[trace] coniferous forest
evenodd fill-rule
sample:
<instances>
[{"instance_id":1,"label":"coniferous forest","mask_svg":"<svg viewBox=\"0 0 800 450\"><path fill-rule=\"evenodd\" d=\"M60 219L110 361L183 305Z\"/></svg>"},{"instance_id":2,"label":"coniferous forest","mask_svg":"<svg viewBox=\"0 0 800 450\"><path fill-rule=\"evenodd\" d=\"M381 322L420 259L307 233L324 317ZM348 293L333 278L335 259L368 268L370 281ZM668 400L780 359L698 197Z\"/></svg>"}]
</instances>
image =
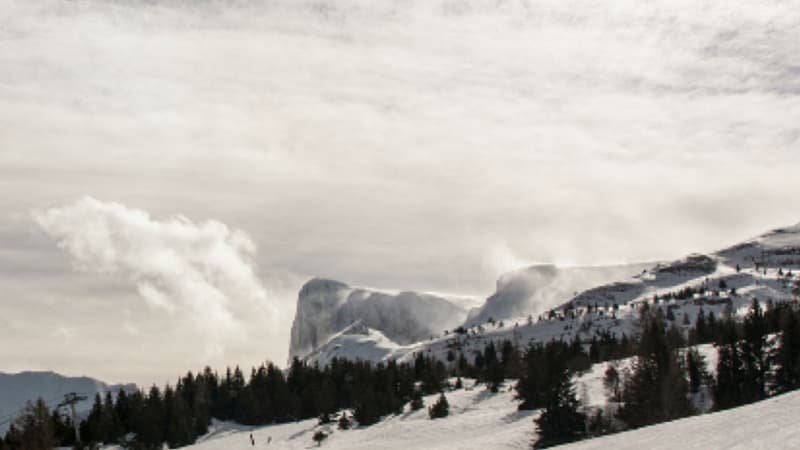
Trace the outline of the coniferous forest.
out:
<instances>
[{"instance_id":1,"label":"coniferous forest","mask_svg":"<svg viewBox=\"0 0 800 450\"><path fill-rule=\"evenodd\" d=\"M800 314L794 304L762 304L754 300L744 320L736 321L731 317L717 318L700 310L687 336L657 306L642 306L636 336L600 333L587 342L554 341L518 348L508 341L488 343L481 352L470 355L460 354L447 363L418 353L413 363L374 364L334 359L327 367L310 366L296 358L285 371L270 363L251 369L247 375L237 366L220 374L209 368L180 377L174 385L96 396L90 414L79 425L84 448L111 443L134 449L189 446L207 431L212 418L248 425L264 425L319 418L320 423L330 423L339 411L351 410L352 426L347 415L339 415L339 429L370 426L387 415L424 407L422 396L440 393L437 402L428 408L431 418L447 417L446 392L467 382L482 383L489 392L497 392L507 380L514 380L519 409L542 409L535 423L536 434L535 449L658 423L704 412L697 400L701 392L713 399L713 409L720 410L753 402L800 387ZM30 404L0 441L1 450L45 449L76 445L72 424L40 401ZM611 409L593 410L579 403L572 378L601 362L609 362L604 381ZM714 377L695 345L713 343L719 356ZM618 362L630 361L623 369Z\"/></svg>"}]
</instances>

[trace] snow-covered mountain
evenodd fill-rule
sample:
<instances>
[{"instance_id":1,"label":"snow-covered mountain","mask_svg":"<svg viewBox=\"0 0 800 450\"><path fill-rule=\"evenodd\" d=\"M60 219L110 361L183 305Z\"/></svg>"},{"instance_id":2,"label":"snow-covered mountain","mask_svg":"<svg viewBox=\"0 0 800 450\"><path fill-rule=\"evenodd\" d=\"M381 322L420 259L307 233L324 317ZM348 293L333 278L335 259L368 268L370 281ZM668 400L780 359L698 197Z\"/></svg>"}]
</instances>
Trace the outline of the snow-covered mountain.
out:
<instances>
[{"instance_id":1,"label":"snow-covered mountain","mask_svg":"<svg viewBox=\"0 0 800 450\"><path fill-rule=\"evenodd\" d=\"M563 303L585 289L611 282L632 277L654 266L656 263L637 263L603 266L562 268L552 265L535 265L502 275L497 282L496 292L489 297L482 306L471 311L465 326L469 327L485 323L489 320L504 320L515 317L538 314Z\"/></svg>"},{"instance_id":2,"label":"snow-covered mountain","mask_svg":"<svg viewBox=\"0 0 800 450\"><path fill-rule=\"evenodd\" d=\"M509 340L521 345L555 339L589 339L601 332L633 334L640 304L646 302L662 310L675 325L685 330L692 327L701 308L708 314L713 312L717 317L729 311L733 314L744 314L752 300L781 302L793 300L792 285L797 281L800 270L800 225L776 230L734 246L709 254L693 254L672 262L595 268L558 269L538 266L507 274L499 280L497 292L488 298L483 306L473 311L463 327L439 334L444 327L432 330L433 338L425 336L420 341L404 343L391 339L367 322L361 322L357 328L329 335L327 342L317 341L316 350L307 355L310 362L326 363L335 357L376 361L391 359L408 360L417 352L424 352L444 360L450 352L462 352L468 356L480 351L488 341ZM348 317L351 321L339 331L358 321L358 317ZM602 281L592 286L592 279Z\"/></svg>"},{"instance_id":3,"label":"snow-covered mountain","mask_svg":"<svg viewBox=\"0 0 800 450\"><path fill-rule=\"evenodd\" d=\"M717 257L729 266L734 266L738 264L741 268L753 268L757 265L761 267L781 267L785 268L800 267L800 224L793 226L775 229L768 233L716 253Z\"/></svg>"},{"instance_id":4,"label":"snow-covered mountain","mask_svg":"<svg viewBox=\"0 0 800 450\"><path fill-rule=\"evenodd\" d=\"M70 377L47 371L29 371L12 374L0 372L0 434L4 434L9 425L9 421L16 417L25 406L27 402L42 398L52 410L63 400L65 394L73 392L87 397L87 399L76 404L76 410L80 413L88 412L91 407L95 394L110 392L114 393L121 389L131 392L137 389L135 384L110 385L104 382L88 377Z\"/></svg>"},{"instance_id":5,"label":"snow-covered mountain","mask_svg":"<svg viewBox=\"0 0 800 450\"><path fill-rule=\"evenodd\" d=\"M800 225L774 230L758 237L711 254L694 254L673 262L660 264L628 281L608 284L584 291L571 300L566 306L578 308L593 305L630 305L658 296L662 298L668 294L676 294L680 289L691 288L702 292L692 294L691 305L710 307L729 304L734 311L744 309L754 297L761 300L786 301L792 299L791 284L796 278L796 273L800 266ZM687 305L673 301L668 305L674 310Z\"/></svg>"},{"instance_id":6,"label":"snow-covered mountain","mask_svg":"<svg viewBox=\"0 0 800 450\"><path fill-rule=\"evenodd\" d=\"M360 321L331 337L326 343L305 356L305 360L315 362L322 366L329 364L335 358L371 361L384 361L390 359L396 359L401 356L400 352L404 347L399 345L385 336L379 331L365 326Z\"/></svg>"},{"instance_id":7,"label":"snow-covered mountain","mask_svg":"<svg viewBox=\"0 0 800 450\"><path fill-rule=\"evenodd\" d=\"M467 310L452 300L438 295L413 292L392 293L362 288L354 288L337 281L321 279L312 279L301 288L298 298L297 310L291 331L290 358L297 356L304 357L337 334L357 323L363 326L380 332L381 336L399 345L405 345L427 339L462 323L467 315Z\"/></svg>"}]
</instances>

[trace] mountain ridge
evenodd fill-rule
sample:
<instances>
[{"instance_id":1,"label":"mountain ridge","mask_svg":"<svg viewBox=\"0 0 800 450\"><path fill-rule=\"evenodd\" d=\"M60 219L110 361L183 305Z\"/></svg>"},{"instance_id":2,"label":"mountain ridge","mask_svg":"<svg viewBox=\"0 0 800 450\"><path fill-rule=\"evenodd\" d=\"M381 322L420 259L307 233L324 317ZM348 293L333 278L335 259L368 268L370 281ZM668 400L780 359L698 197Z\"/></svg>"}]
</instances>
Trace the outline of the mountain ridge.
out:
<instances>
[{"instance_id":1,"label":"mountain ridge","mask_svg":"<svg viewBox=\"0 0 800 450\"><path fill-rule=\"evenodd\" d=\"M28 401L34 401L41 397L51 409L56 407L67 393L75 392L88 398L76 404L77 413L82 415L88 412L92 405L95 394L114 393L121 389L130 392L136 390L137 386L132 383L109 384L100 380L86 376L66 376L53 371L37 371L30 370L14 373L0 372L0 434L4 434L11 422L25 406Z\"/></svg>"},{"instance_id":2,"label":"mountain ridge","mask_svg":"<svg viewBox=\"0 0 800 450\"><path fill-rule=\"evenodd\" d=\"M794 300L787 272L800 269L800 224L775 229L756 237L710 253L693 253L673 261L613 266L605 276L607 281L573 292L565 293L577 284L570 284L574 279L562 277L567 282L558 289L551 289L553 281L559 279L559 273L603 270L596 267L561 269L548 265L532 266L505 274L498 279L496 292L487 298L483 306L472 310L460 327L440 328L437 334L426 339L408 343L386 342L381 338L370 341L369 336L378 336L373 328L357 341L342 334L331 334L327 342L318 343L315 352L306 354L309 362L327 363L334 357L353 359L366 359L377 362L389 359L406 360L421 351L443 360L449 360L453 351L472 355L490 341L509 340L523 345L555 339L580 339L585 342L608 331L617 335L634 333L640 304L647 303L662 310L686 334L701 308L707 313L741 315L753 300L782 302ZM542 289L549 290L547 299L539 303L530 300ZM615 279L617 272L625 275Z\"/></svg>"}]
</instances>

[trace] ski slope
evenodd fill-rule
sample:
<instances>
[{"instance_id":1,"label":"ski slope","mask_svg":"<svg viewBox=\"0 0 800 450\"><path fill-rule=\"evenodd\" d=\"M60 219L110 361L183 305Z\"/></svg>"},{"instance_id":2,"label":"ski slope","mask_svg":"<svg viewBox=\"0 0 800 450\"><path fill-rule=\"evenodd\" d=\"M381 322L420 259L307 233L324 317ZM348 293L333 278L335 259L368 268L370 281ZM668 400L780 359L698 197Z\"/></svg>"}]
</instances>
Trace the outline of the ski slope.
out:
<instances>
[{"instance_id":1,"label":"ski slope","mask_svg":"<svg viewBox=\"0 0 800 450\"><path fill-rule=\"evenodd\" d=\"M511 392L505 391L493 395L482 387L455 391L447 394L451 407L450 417L430 421L425 410L390 417L371 427L341 431L332 426L318 426L316 419L289 424L252 428L225 423L215 423L212 431L189 449L194 450L223 450L252 448L248 436L252 432L256 449L306 449L316 447L311 437L318 429L333 432L320 447L335 450L417 449L436 450L528 449L535 436L533 420L537 413L526 411L518 412ZM722 412L693 417L631 431L575 443L558 448L575 450L612 448L616 450L671 449L678 446L682 449L757 449L800 448L800 392L794 392L761 402ZM436 396L425 397L426 405L432 404Z\"/></svg>"},{"instance_id":2,"label":"ski slope","mask_svg":"<svg viewBox=\"0 0 800 450\"><path fill-rule=\"evenodd\" d=\"M683 450L698 449L706 450L711 449L777 449L800 448L800 425L797 420L800 415L800 392L794 392L757 403L721 412L688 418L631 431L580 442L558 448L573 450L607 449L624 450L629 449L633 450L646 449L651 450L679 448Z\"/></svg>"},{"instance_id":3,"label":"ski slope","mask_svg":"<svg viewBox=\"0 0 800 450\"><path fill-rule=\"evenodd\" d=\"M517 411L517 404L507 386L502 393L492 394L481 385L473 389L467 388L447 393L447 397L450 404L450 417L431 421L428 417L427 406L435 402L437 395L425 397L426 408L410 413L407 406L403 414L386 418L377 424L365 428L342 431L334 426L319 426L316 419L288 424L253 428L217 423L215 429L194 446L188 447L194 450L223 450L252 448L249 441L249 432L253 434L256 449L305 449L316 446L311 436L318 430L326 430L331 433L321 447L329 449L436 449L517 449L528 448L533 437L533 411Z\"/></svg>"}]
</instances>

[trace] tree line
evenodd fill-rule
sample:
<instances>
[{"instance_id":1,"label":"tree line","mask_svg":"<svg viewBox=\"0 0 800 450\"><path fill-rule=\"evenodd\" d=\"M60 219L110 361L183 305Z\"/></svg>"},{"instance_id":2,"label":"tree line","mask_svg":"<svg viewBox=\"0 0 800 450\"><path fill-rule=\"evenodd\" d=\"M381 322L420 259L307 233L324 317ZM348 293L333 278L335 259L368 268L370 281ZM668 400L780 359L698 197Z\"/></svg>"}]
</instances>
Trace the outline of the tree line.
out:
<instances>
[{"instance_id":1,"label":"tree line","mask_svg":"<svg viewBox=\"0 0 800 450\"><path fill-rule=\"evenodd\" d=\"M361 426L369 426L385 415L402 412L404 405L413 401L422 406L422 396L444 392L450 376L463 373L486 381L494 391L510 370L492 342L472 363L461 357L458 364L448 369L443 361L419 353L411 363L390 362L377 364L336 359L323 368L295 359L285 372L271 362L252 369L248 378L239 367L227 369L222 376L208 368L196 374L190 372L179 378L174 386L170 385L160 388L154 385L146 391L97 394L88 416L80 425L80 435L85 447L107 444L117 444L130 449L159 449L165 444L172 448L190 445L207 432L212 418L256 426L319 418L321 423L328 423L335 411L352 410L352 418ZM43 402L38 401L29 405L0 441L0 450L35 450L76 445L72 424L55 411L51 412ZM432 407L431 417L442 417L447 408L445 399ZM508 343L502 346L507 353L512 346ZM505 362L513 360L506 352Z\"/></svg>"}]
</instances>

